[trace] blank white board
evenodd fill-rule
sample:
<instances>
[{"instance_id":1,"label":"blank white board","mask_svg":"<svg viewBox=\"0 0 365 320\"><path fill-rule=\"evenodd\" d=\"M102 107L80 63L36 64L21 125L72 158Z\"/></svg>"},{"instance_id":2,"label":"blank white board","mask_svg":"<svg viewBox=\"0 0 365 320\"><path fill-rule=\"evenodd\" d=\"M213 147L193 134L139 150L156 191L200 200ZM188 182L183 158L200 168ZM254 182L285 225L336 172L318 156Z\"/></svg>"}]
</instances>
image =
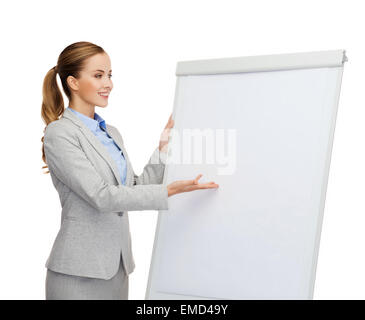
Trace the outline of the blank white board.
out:
<instances>
[{"instance_id":1,"label":"blank white board","mask_svg":"<svg viewBox=\"0 0 365 320\"><path fill-rule=\"evenodd\" d=\"M333 139L345 54L344 50L178 62L176 73L177 77L173 117L175 124L169 144L169 151L163 184L168 184L176 180L193 179L200 173L204 174L200 182L215 181L220 188L183 193L169 197L169 210L159 211L157 227L146 295L146 299L312 299ZM182 132L187 129L208 129L215 134L206 139L200 147L186 147ZM228 155L225 163L216 158L211 163L211 154L207 150L213 145L218 150L223 143ZM202 152L204 161L195 163L186 161L189 157L197 156L197 150ZM219 130L225 134L220 141L216 134Z\"/></svg>"}]
</instances>

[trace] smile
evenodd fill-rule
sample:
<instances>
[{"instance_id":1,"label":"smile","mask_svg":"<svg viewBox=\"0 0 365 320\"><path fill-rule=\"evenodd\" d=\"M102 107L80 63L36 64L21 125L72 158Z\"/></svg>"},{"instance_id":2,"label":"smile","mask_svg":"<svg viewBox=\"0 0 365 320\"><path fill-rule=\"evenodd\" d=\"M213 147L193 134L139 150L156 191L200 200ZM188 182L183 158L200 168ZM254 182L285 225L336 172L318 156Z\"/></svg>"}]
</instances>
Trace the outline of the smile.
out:
<instances>
[{"instance_id":1,"label":"smile","mask_svg":"<svg viewBox=\"0 0 365 320\"><path fill-rule=\"evenodd\" d=\"M104 98L106 98L107 99L109 95L110 94L107 94L97 93Z\"/></svg>"}]
</instances>

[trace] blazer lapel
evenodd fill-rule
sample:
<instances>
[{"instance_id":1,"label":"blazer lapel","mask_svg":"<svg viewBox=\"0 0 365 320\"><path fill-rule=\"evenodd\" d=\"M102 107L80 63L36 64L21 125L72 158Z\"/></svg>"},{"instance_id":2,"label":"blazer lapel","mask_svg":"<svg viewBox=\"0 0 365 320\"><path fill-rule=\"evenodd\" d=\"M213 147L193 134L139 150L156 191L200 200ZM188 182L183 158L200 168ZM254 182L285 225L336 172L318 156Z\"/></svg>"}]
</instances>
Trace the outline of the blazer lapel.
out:
<instances>
[{"instance_id":1,"label":"blazer lapel","mask_svg":"<svg viewBox=\"0 0 365 320\"><path fill-rule=\"evenodd\" d=\"M122 152L126 162L126 171L127 169L126 176L126 185L129 185L130 176L132 171L130 169L129 163L122 141L120 141L119 137L115 133L113 129L107 124L106 123L107 132L109 135L114 141L120 149Z\"/></svg>"},{"instance_id":2,"label":"blazer lapel","mask_svg":"<svg viewBox=\"0 0 365 320\"><path fill-rule=\"evenodd\" d=\"M76 125L77 125L86 138L88 139L90 143L94 148L104 159L107 162L119 184L122 185L120 178L119 172L115 162L103 144L99 140L81 120L71 111L66 108L62 116L63 117L68 119L72 121ZM121 149L124 154L124 151L121 147ZM128 167L127 170L128 173Z\"/></svg>"}]
</instances>

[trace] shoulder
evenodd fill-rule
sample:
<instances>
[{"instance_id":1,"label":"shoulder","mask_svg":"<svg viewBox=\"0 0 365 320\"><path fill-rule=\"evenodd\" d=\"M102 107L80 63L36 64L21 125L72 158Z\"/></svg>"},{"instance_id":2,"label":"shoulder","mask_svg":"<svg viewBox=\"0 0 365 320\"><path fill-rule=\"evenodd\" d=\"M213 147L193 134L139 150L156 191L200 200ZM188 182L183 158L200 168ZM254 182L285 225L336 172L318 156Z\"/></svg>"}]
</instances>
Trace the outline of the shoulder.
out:
<instances>
[{"instance_id":1,"label":"shoulder","mask_svg":"<svg viewBox=\"0 0 365 320\"><path fill-rule=\"evenodd\" d=\"M108 123L106 125L108 130L117 131L118 131L116 127Z\"/></svg>"},{"instance_id":2,"label":"shoulder","mask_svg":"<svg viewBox=\"0 0 365 320\"><path fill-rule=\"evenodd\" d=\"M44 142L47 143L47 141L53 140L59 138L64 138L78 140L77 136L78 132L77 128L67 119L63 118L58 119L60 120L56 120L48 124L45 130L44 135Z\"/></svg>"},{"instance_id":3,"label":"shoulder","mask_svg":"<svg viewBox=\"0 0 365 320\"><path fill-rule=\"evenodd\" d=\"M112 130L111 131L119 133L118 129L114 126L108 123L106 125L108 130Z\"/></svg>"}]
</instances>

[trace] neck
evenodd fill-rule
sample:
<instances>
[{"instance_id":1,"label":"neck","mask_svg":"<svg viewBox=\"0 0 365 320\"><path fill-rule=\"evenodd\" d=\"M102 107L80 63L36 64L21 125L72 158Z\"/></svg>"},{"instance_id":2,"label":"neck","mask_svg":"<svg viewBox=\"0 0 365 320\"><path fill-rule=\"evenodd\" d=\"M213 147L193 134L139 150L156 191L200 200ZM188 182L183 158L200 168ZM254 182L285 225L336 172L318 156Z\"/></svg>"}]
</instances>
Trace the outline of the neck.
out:
<instances>
[{"instance_id":1,"label":"neck","mask_svg":"<svg viewBox=\"0 0 365 320\"><path fill-rule=\"evenodd\" d=\"M84 102L85 101L72 101L69 103L69 107L76 111L81 113L86 116L92 118L90 119L94 119L95 110L95 106L93 106Z\"/></svg>"}]
</instances>

